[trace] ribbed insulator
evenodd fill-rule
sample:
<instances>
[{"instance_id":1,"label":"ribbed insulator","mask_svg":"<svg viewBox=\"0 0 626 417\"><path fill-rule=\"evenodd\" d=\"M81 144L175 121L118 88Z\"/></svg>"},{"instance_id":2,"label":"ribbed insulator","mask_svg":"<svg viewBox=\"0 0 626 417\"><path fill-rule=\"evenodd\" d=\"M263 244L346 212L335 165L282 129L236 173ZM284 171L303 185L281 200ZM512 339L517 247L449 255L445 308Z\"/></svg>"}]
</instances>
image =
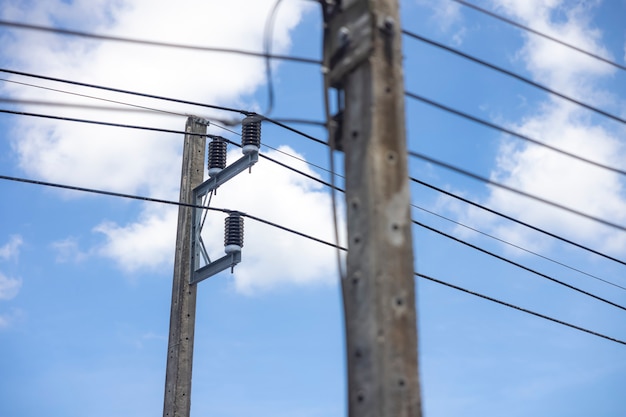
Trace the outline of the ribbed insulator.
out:
<instances>
[{"instance_id":1,"label":"ribbed insulator","mask_svg":"<svg viewBox=\"0 0 626 417\"><path fill-rule=\"evenodd\" d=\"M262 120L260 116L252 115L254 116L247 116L242 122L242 153L247 154L259 151L261 140L261 120Z\"/></svg>"},{"instance_id":2,"label":"ribbed insulator","mask_svg":"<svg viewBox=\"0 0 626 417\"><path fill-rule=\"evenodd\" d=\"M216 175L220 172L226 167L227 149L227 142L220 138L215 138L209 143L208 152L208 172L211 177Z\"/></svg>"},{"instance_id":3,"label":"ribbed insulator","mask_svg":"<svg viewBox=\"0 0 626 417\"><path fill-rule=\"evenodd\" d=\"M237 213L231 213L225 220L225 253L240 252L243 246L244 232L244 226L243 217Z\"/></svg>"}]
</instances>

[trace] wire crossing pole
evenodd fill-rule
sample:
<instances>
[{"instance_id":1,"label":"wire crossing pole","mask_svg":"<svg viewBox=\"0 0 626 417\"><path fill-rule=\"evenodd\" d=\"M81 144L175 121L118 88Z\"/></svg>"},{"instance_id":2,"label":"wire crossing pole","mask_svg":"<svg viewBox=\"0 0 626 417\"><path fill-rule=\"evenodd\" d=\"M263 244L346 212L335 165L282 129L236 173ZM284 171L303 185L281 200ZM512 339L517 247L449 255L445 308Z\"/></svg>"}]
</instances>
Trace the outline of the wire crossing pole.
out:
<instances>
[{"instance_id":1,"label":"wire crossing pole","mask_svg":"<svg viewBox=\"0 0 626 417\"><path fill-rule=\"evenodd\" d=\"M171 308L163 417L190 417L191 387L197 286L190 285L191 261L192 207L179 207ZM200 136L206 134L206 122L190 116L186 124L186 133L184 141L180 196L180 202L194 204L193 189L202 183L203 177L206 136Z\"/></svg>"},{"instance_id":2,"label":"wire crossing pole","mask_svg":"<svg viewBox=\"0 0 626 417\"><path fill-rule=\"evenodd\" d=\"M345 153L346 195L348 237L347 274L342 284L347 344L348 384L348 413L350 417L421 417L421 406L417 357L417 337L413 256L405 127L404 92L401 39L398 0L346 0L335 2L326 0L326 16L325 61L328 66L328 84L337 90L344 106L336 119L340 121L338 145Z\"/></svg>"}]
</instances>

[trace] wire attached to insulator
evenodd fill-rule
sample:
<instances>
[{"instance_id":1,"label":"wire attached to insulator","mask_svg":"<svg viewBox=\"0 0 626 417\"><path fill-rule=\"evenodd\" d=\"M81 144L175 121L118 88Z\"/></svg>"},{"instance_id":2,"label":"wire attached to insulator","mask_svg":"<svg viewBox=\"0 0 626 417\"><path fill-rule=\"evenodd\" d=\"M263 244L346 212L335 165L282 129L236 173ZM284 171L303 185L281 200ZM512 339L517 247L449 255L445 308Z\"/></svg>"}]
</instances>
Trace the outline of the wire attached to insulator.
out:
<instances>
[{"instance_id":1,"label":"wire attached to insulator","mask_svg":"<svg viewBox=\"0 0 626 417\"><path fill-rule=\"evenodd\" d=\"M244 218L238 213L230 213L228 217L225 220L225 238L224 242L225 248L225 252L228 254L236 252L240 252L243 246L244 232Z\"/></svg>"},{"instance_id":2,"label":"wire attached to insulator","mask_svg":"<svg viewBox=\"0 0 626 417\"><path fill-rule=\"evenodd\" d=\"M226 167L227 151L227 143L223 138L216 137L209 143L208 152L208 173L210 177L212 177L218 174Z\"/></svg>"},{"instance_id":3,"label":"wire attached to insulator","mask_svg":"<svg viewBox=\"0 0 626 417\"><path fill-rule=\"evenodd\" d=\"M259 152L261 141L261 125L262 117L257 115L250 115L242 120L242 153L245 155L255 152Z\"/></svg>"}]
</instances>

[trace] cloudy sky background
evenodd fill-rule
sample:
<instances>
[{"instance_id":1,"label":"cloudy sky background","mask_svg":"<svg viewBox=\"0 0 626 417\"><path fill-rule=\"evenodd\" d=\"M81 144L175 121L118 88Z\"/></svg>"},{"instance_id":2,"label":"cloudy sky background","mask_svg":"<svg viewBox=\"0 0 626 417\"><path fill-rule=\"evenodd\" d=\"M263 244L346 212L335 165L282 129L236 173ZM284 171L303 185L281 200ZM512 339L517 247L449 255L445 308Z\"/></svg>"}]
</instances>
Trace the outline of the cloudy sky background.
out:
<instances>
[{"instance_id":1,"label":"cloudy sky background","mask_svg":"<svg viewBox=\"0 0 626 417\"><path fill-rule=\"evenodd\" d=\"M3 182L0 229L0 415L131 416L161 413L177 209L167 206ZM242 264L203 283L199 289L192 415L336 416L345 414L345 385L341 309L334 250L327 247L247 219ZM418 281L420 356L424 404L427 415L480 415L623 416L626 406L621 394L626 368L625 347L424 281ZM0 28L1 67L111 87L263 112L266 105L264 62L257 58L90 40ZM1 174L174 200L178 198L182 136L2 114ZM626 132L624 126L420 42L405 37L405 88L557 147L610 166L623 167ZM618 224L626 224L624 179L618 174L579 162L409 100L407 106L408 147L517 188ZM626 117L625 72L447 1L405 1L402 5L404 27L514 71L558 91L619 116ZM1 19L149 40L262 51L264 24L274 1L193 2L115 1L7 1L0 3ZM418 228L414 229L417 271L625 340L622 311L577 294ZM326 187L262 159L255 167L219 189L211 205L240 210L326 240L332 240L331 199ZM492 0L476 4L620 63L626 61L625 1ZM171 113L2 104L3 108L183 131L186 114L230 120L235 114L0 73L0 97L104 106L109 103L16 83L26 83L164 110ZM626 233L477 182L412 159L411 175L620 259L626 248ZM599 258L415 185L412 203L625 287L622 265ZM323 120L320 67L274 62L277 101L273 116ZM624 290L502 244L416 209L413 216L421 221L624 305ZM312 1L282 1L274 30L273 52L320 57L320 12ZM328 168L328 149L265 123L262 142L300 158ZM209 212L203 235L212 255L220 256L224 215ZM327 181L328 173L266 147L267 155ZM238 136L212 125L210 131L236 141ZM300 125L302 129L325 140L324 130ZM239 157L232 149L229 162Z\"/></svg>"}]
</instances>

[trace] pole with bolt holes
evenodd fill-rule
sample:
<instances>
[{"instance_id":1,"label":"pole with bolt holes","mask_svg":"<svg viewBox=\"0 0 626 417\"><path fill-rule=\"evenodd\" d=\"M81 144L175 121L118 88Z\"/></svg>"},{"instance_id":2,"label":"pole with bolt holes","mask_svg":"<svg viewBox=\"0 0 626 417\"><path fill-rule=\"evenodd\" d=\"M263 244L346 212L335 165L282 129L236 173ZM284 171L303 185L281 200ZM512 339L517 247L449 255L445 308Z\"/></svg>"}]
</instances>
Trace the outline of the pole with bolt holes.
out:
<instances>
[{"instance_id":1,"label":"pole with bolt holes","mask_svg":"<svg viewBox=\"0 0 626 417\"><path fill-rule=\"evenodd\" d=\"M398 0L324 0L325 34L324 46L327 86L336 90L339 112L332 120L337 121L336 132L330 132L330 142L345 153L346 198L348 238L347 272L342 282L346 335L348 374L348 416L353 417L421 417L421 408L417 355L417 337L413 253L405 128L403 70Z\"/></svg>"}]
</instances>

